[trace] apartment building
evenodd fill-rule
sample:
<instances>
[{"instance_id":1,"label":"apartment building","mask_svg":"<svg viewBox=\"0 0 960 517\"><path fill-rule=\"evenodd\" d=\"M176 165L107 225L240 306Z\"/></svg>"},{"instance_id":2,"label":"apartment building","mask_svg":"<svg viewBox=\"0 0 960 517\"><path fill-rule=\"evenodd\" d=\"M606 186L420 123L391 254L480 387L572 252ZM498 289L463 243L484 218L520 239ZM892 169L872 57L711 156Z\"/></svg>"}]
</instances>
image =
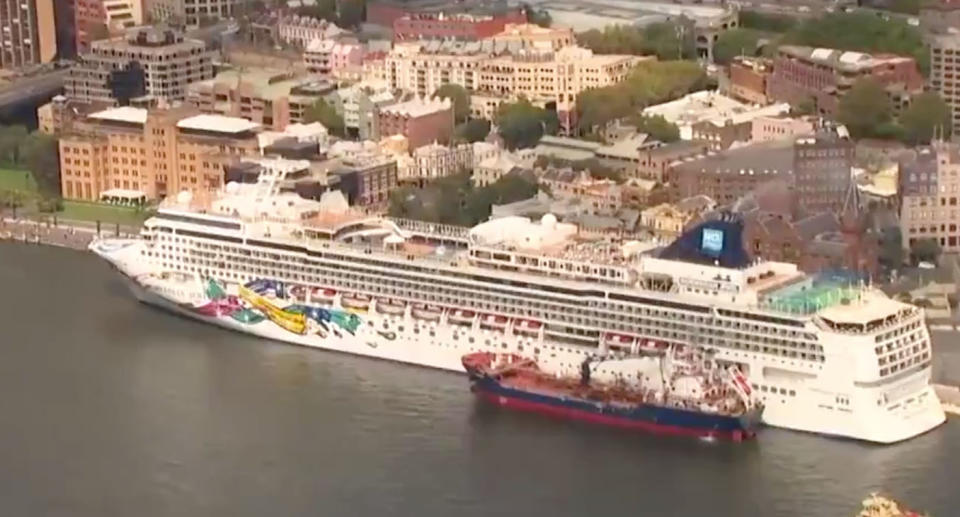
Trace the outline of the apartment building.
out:
<instances>
[{"instance_id":1,"label":"apartment building","mask_svg":"<svg viewBox=\"0 0 960 517\"><path fill-rule=\"evenodd\" d=\"M404 41L425 39L473 41L491 37L502 32L508 24L519 24L526 23L526 16L519 8L491 14L450 13L442 12L431 12L409 13L394 20L392 25L395 41Z\"/></svg>"},{"instance_id":2,"label":"apartment building","mask_svg":"<svg viewBox=\"0 0 960 517\"><path fill-rule=\"evenodd\" d=\"M331 22L306 16L291 15L282 17L277 21L276 28L277 38L283 42L295 45L301 48L305 48L315 40L332 40L350 33Z\"/></svg>"},{"instance_id":3,"label":"apartment building","mask_svg":"<svg viewBox=\"0 0 960 517\"><path fill-rule=\"evenodd\" d=\"M800 207L812 214L823 212L841 213L845 201L852 184L852 169L855 151L855 145L847 132L845 127L827 123L818 127L812 136L801 136L794 140L794 162L793 166L796 190Z\"/></svg>"},{"instance_id":4,"label":"apartment building","mask_svg":"<svg viewBox=\"0 0 960 517\"><path fill-rule=\"evenodd\" d=\"M379 137L384 137L400 134L407 138L410 148L414 149L434 143L440 143L445 144L451 141L454 123L452 102L447 98L441 99L437 98L429 99L416 98L412 100L382 107L378 111Z\"/></svg>"},{"instance_id":5,"label":"apartment building","mask_svg":"<svg viewBox=\"0 0 960 517\"><path fill-rule=\"evenodd\" d=\"M188 108L157 110L129 107L116 107L91 114L84 121L73 124L69 130L61 135L59 143L62 195L67 199L98 201L105 192L115 189L137 191L148 199L159 199L185 190L201 192L222 186L224 166L247 156L259 155L257 134L260 126L244 119L214 115L200 115Z\"/></svg>"},{"instance_id":6,"label":"apartment building","mask_svg":"<svg viewBox=\"0 0 960 517\"><path fill-rule=\"evenodd\" d=\"M304 66L309 73L320 76L327 76L342 80L359 79L362 75L362 68L365 51L363 45L358 43L344 42L328 39L314 40L307 44L303 54Z\"/></svg>"},{"instance_id":7,"label":"apartment building","mask_svg":"<svg viewBox=\"0 0 960 517\"><path fill-rule=\"evenodd\" d=\"M0 0L0 69L15 69L38 64L51 62L57 55L57 35L54 0Z\"/></svg>"},{"instance_id":8,"label":"apartment building","mask_svg":"<svg viewBox=\"0 0 960 517\"><path fill-rule=\"evenodd\" d=\"M579 93L587 89L606 86L624 80L634 65L645 58L623 55L594 55L590 50L573 46L565 47L555 51L525 48L521 42L505 43L485 41L469 43L438 42L398 45L384 60L374 63L364 72L370 77L385 80L393 87L425 96L431 95L441 86L448 83L458 84L485 97L511 99L522 96L535 103L557 110L563 128L571 128L575 121L575 104Z\"/></svg>"},{"instance_id":9,"label":"apartment building","mask_svg":"<svg viewBox=\"0 0 960 517\"><path fill-rule=\"evenodd\" d=\"M871 78L879 82L886 88L895 109L899 110L908 104L912 96L923 91L924 80L913 58L886 54L870 54L832 49L785 45L779 47L774 63L773 72L768 81L768 97L775 101L795 104L812 100L820 113L832 115L836 113L839 99L860 79Z\"/></svg>"},{"instance_id":10,"label":"apartment building","mask_svg":"<svg viewBox=\"0 0 960 517\"><path fill-rule=\"evenodd\" d=\"M931 52L929 81L930 87L940 95L951 109L953 128L960 128L960 35L952 34L943 34L929 37L928 42Z\"/></svg>"},{"instance_id":11,"label":"apartment building","mask_svg":"<svg viewBox=\"0 0 960 517\"><path fill-rule=\"evenodd\" d=\"M187 89L187 103L205 113L244 118L260 124L266 128L281 131L291 124L302 123L307 110L319 100L336 90L333 84L300 76L293 72L264 69L254 69L249 71L231 70L220 72L215 78L190 84Z\"/></svg>"},{"instance_id":12,"label":"apartment building","mask_svg":"<svg viewBox=\"0 0 960 517\"><path fill-rule=\"evenodd\" d=\"M525 47L556 50L564 47L576 45L576 40L572 28L554 25L550 27L542 27L536 24L524 23L510 23L505 26L502 32L493 35L489 39L495 42L509 44L519 44Z\"/></svg>"},{"instance_id":13,"label":"apartment building","mask_svg":"<svg viewBox=\"0 0 960 517\"><path fill-rule=\"evenodd\" d=\"M120 36L127 30L143 24L144 20L143 5L142 0L74 0L74 7L75 37L77 52L82 53L88 52L92 41L110 36Z\"/></svg>"},{"instance_id":14,"label":"apartment building","mask_svg":"<svg viewBox=\"0 0 960 517\"><path fill-rule=\"evenodd\" d=\"M185 38L174 31L146 28L132 33L128 36L92 42L88 53L79 56L76 65L72 68L65 84L66 95L74 99L89 102L107 102L123 105L137 99L144 103L181 101L186 98L188 84L213 78L213 54L202 41Z\"/></svg>"},{"instance_id":15,"label":"apartment building","mask_svg":"<svg viewBox=\"0 0 960 517\"><path fill-rule=\"evenodd\" d=\"M920 239L933 239L939 244L942 251L952 253L960 252L960 204L960 149L954 144L938 143L932 146L919 148L904 154L899 161L900 211L903 245L907 249Z\"/></svg>"}]
</instances>

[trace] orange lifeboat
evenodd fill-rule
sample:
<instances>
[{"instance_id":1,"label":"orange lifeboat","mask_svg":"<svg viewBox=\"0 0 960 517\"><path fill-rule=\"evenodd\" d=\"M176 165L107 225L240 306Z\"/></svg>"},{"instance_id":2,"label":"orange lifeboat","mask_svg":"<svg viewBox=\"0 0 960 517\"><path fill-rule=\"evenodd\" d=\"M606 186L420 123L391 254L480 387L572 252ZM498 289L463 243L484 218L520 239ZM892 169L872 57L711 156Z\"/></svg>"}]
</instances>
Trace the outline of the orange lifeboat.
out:
<instances>
[{"instance_id":1,"label":"orange lifeboat","mask_svg":"<svg viewBox=\"0 0 960 517\"><path fill-rule=\"evenodd\" d=\"M369 309L371 301L369 296L357 293L349 293L343 295L341 302L344 308L355 309L364 311Z\"/></svg>"},{"instance_id":2,"label":"orange lifeboat","mask_svg":"<svg viewBox=\"0 0 960 517\"><path fill-rule=\"evenodd\" d=\"M388 299L382 298L377 300L376 307L377 311L386 314L403 314L405 307L404 302L393 299Z\"/></svg>"},{"instance_id":3,"label":"orange lifeboat","mask_svg":"<svg viewBox=\"0 0 960 517\"><path fill-rule=\"evenodd\" d=\"M483 327L497 329L501 330L505 329L510 319L502 315L497 315L489 314L482 317L481 324Z\"/></svg>"},{"instance_id":4,"label":"orange lifeboat","mask_svg":"<svg viewBox=\"0 0 960 517\"><path fill-rule=\"evenodd\" d=\"M455 323L468 324L472 323L475 313L471 311L463 309L458 309L450 312L448 316L450 321Z\"/></svg>"},{"instance_id":5,"label":"orange lifeboat","mask_svg":"<svg viewBox=\"0 0 960 517\"><path fill-rule=\"evenodd\" d=\"M538 333L542 326L542 322L531 320L520 320L518 324L515 327L515 331L528 334L533 334Z\"/></svg>"},{"instance_id":6,"label":"orange lifeboat","mask_svg":"<svg viewBox=\"0 0 960 517\"><path fill-rule=\"evenodd\" d=\"M337 293L335 290L328 288L315 288L311 290L310 300L314 303L327 304L331 304L333 300Z\"/></svg>"},{"instance_id":7,"label":"orange lifeboat","mask_svg":"<svg viewBox=\"0 0 960 517\"><path fill-rule=\"evenodd\" d=\"M436 321L440 319L442 311L439 307L432 305L418 304L414 306L412 312L413 316L420 319L431 321Z\"/></svg>"}]
</instances>

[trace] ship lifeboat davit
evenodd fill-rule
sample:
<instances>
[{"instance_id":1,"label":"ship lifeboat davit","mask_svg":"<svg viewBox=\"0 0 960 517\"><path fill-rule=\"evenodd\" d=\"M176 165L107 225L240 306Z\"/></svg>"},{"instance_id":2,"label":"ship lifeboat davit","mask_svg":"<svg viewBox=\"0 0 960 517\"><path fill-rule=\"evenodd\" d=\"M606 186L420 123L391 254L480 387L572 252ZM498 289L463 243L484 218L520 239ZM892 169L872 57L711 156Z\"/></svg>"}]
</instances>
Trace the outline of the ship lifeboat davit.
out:
<instances>
[{"instance_id":1,"label":"ship lifeboat davit","mask_svg":"<svg viewBox=\"0 0 960 517\"><path fill-rule=\"evenodd\" d=\"M307 290L304 286L296 285L289 288L289 293L293 298L301 300L306 300L306 296Z\"/></svg>"},{"instance_id":2,"label":"ship lifeboat davit","mask_svg":"<svg viewBox=\"0 0 960 517\"><path fill-rule=\"evenodd\" d=\"M430 321L436 321L440 319L442 311L439 307L432 305L418 304L414 306L412 312L413 316L419 319Z\"/></svg>"},{"instance_id":3,"label":"ship lifeboat davit","mask_svg":"<svg viewBox=\"0 0 960 517\"><path fill-rule=\"evenodd\" d=\"M363 310L368 310L370 306L371 300L369 296L357 293L349 293L342 296L341 303L344 308Z\"/></svg>"},{"instance_id":4,"label":"ship lifeboat davit","mask_svg":"<svg viewBox=\"0 0 960 517\"><path fill-rule=\"evenodd\" d=\"M475 313L471 311L463 309L458 309L450 312L448 316L450 321L455 323L468 324L472 323Z\"/></svg>"},{"instance_id":5,"label":"ship lifeboat davit","mask_svg":"<svg viewBox=\"0 0 960 517\"><path fill-rule=\"evenodd\" d=\"M488 328L497 329L501 330L505 328L509 322L509 318L502 315L497 315L489 314L484 316L481 320L481 326Z\"/></svg>"},{"instance_id":6,"label":"ship lifeboat davit","mask_svg":"<svg viewBox=\"0 0 960 517\"><path fill-rule=\"evenodd\" d=\"M311 301L315 303L326 304L331 304L337 293L335 290L327 288L314 288L311 293Z\"/></svg>"},{"instance_id":7,"label":"ship lifeboat davit","mask_svg":"<svg viewBox=\"0 0 960 517\"><path fill-rule=\"evenodd\" d=\"M382 298L377 300L376 307L377 311L384 314L392 314L390 315L402 314L405 310L405 304L399 300Z\"/></svg>"}]
</instances>

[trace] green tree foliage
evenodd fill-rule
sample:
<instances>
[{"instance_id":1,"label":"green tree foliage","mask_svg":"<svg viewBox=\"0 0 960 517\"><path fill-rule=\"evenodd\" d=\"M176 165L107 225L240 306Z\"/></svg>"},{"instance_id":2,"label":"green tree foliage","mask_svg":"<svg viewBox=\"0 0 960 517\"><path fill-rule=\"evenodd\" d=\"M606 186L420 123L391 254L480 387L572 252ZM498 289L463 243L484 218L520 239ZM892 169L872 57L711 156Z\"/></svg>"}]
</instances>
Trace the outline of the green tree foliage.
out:
<instances>
[{"instance_id":1,"label":"green tree foliage","mask_svg":"<svg viewBox=\"0 0 960 517\"><path fill-rule=\"evenodd\" d=\"M544 134L555 134L559 128L559 123L556 112L544 109L533 105L526 99L521 99L516 102L503 104L497 109L496 120L500 135L508 149L528 148L536 145Z\"/></svg>"},{"instance_id":2,"label":"green tree foliage","mask_svg":"<svg viewBox=\"0 0 960 517\"><path fill-rule=\"evenodd\" d=\"M706 83L706 75L702 68L694 62L688 61L642 62L630 73L625 81L614 85L585 91L577 98L577 109L578 131L582 134L590 133L614 120L632 115L645 107L675 99L688 93L702 89Z\"/></svg>"},{"instance_id":3,"label":"green tree foliage","mask_svg":"<svg viewBox=\"0 0 960 517\"><path fill-rule=\"evenodd\" d=\"M8 166L16 166L20 165L20 146L29 133L24 126L0 126L0 164Z\"/></svg>"},{"instance_id":4,"label":"green tree foliage","mask_svg":"<svg viewBox=\"0 0 960 517\"><path fill-rule=\"evenodd\" d=\"M631 121L637 126L638 132L647 134L652 139L665 143L674 142L680 140L680 132L678 127L660 115L650 116L639 115Z\"/></svg>"},{"instance_id":5,"label":"green tree foliage","mask_svg":"<svg viewBox=\"0 0 960 517\"><path fill-rule=\"evenodd\" d=\"M951 115L950 108L936 92L923 92L912 99L911 104L900 116L899 121L903 129L905 142L913 145L930 142L935 132L944 138L948 138L951 133Z\"/></svg>"},{"instance_id":6,"label":"green tree foliage","mask_svg":"<svg viewBox=\"0 0 960 517\"><path fill-rule=\"evenodd\" d=\"M901 229L897 227L884 229L880 241L879 258L880 262L888 269L899 269L903 264L905 257L905 250L903 249Z\"/></svg>"},{"instance_id":7,"label":"green tree foliage","mask_svg":"<svg viewBox=\"0 0 960 517\"><path fill-rule=\"evenodd\" d=\"M790 30L784 37L781 43L867 52L879 52L910 56L915 58L922 72L926 73L929 69L929 56L919 30L896 18L885 20L873 14L865 12L828 13L821 17L807 20Z\"/></svg>"},{"instance_id":8,"label":"green tree foliage","mask_svg":"<svg viewBox=\"0 0 960 517\"><path fill-rule=\"evenodd\" d=\"M696 56L695 41L692 27L687 23L664 22L651 24L643 28L624 25L609 26L601 30L593 29L577 34L578 44L600 54L656 55L659 59L666 60L678 59L678 55L683 58L692 58Z\"/></svg>"},{"instance_id":9,"label":"green tree foliage","mask_svg":"<svg viewBox=\"0 0 960 517\"><path fill-rule=\"evenodd\" d=\"M740 27L778 33L788 32L796 26L797 22L795 18L788 16L772 14L768 14L755 11L744 10L739 13Z\"/></svg>"},{"instance_id":10,"label":"green tree foliage","mask_svg":"<svg viewBox=\"0 0 960 517\"><path fill-rule=\"evenodd\" d=\"M525 14L528 23L537 25L541 27L550 27L552 24L552 18L547 10L534 8L527 3L522 3L521 8Z\"/></svg>"},{"instance_id":11,"label":"green tree foliage","mask_svg":"<svg viewBox=\"0 0 960 517\"><path fill-rule=\"evenodd\" d=\"M336 112L335 108L329 105L323 98L317 100L314 104L306 109L304 115L304 120L306 123L319 122L325 126L331 135L344 136L345 132L345 126L343 118Z\"/></svg>"},{"instance_id":12,"label":"green tree foliage","mask_svg":"<svg viewBox=\"0 0 960 517\"><path fill-rule=\"evenodd\" d=\"M337 14L337 7L336 0L318 0L312 5L302 5L296 9L297 15L304 16L336 22L338 21Z\"/></svg>"},{"instance_id":13,"label":"green tree foliage","mask_svg":"<svg viewBox=\"0 0 960 517\"><path fill-rule=\"evenodd\" d=\"M479 188L474 187L468 174L464 173L437 180L421 188L411 187L403 187L392 192L390 197L389 214L394 217L402 217L447 224L474 225L488 218L493 204L502 204L514 202L534 196L539 191L536 179L530 174L513 173L506 175L491 185Z\"/></svg>"},{"instance_id":14,"label":"green tree foliage","mask_svg":"<svg viewBox=\"0 0 960 517\"><path fill-rule=\"evenodd\" d=\"M930 238L925 238L923 239L918 239L910 246L911 257L915 263L926 262L936 263L941 251L939 244L936 239Z\"/></svg>"},{"instance_id":15,"label":"green tree foliage","mask_svg":"<svg viewBox=\"0 0 960 517\"><path fill-rule=\"evenodd\" d=\"M41 193L46 196L52 198L60 197L60 183L59 150L58 142L55 137L38 132L34 132L26 137L20 144L19 149L22 165L31 171Z\"/></svg>"},{"instance_id":16,"label":"green tree foliage","mask_svg":"<svg viewBox=\"0 0 960 517\"><path fill-rule=\"evenodd\" d=\"M737 56L745 55L750 56L755 55L759 41L764 33L754 29L737 28L726 31L720 34L714 46L714 61L719 64L728 64Z\"/></svg>"},{"instance_id":17,"label":"green tree foliage","mask_svg":"<svg viewBox=\"0 0 960 517\"><path fill-rule=\"evenodd\" d=\"M358 26L365 20L366 14L366 0L340 0L338 8L338 26L345 28L353 28Z\"/></svg>"},{"instance_id":18,"label":"green tree foliage","mask_svg":"<svg viewBox=\"0 0 960 517\"><path fill-rule=\"evenodd\" d=\"M467 120L470 114L470 93L462 86L456 84L448 83L438 88L434 93L435 97L451 99L453 105L455 121L459 123Z\"/></svg>"},{"instance_id":19,"label":"green tree foliage","mask_svg":"<svg viewBox=\"0 0 960 517\"><path fill-rule=\"evenodd\" d=\"M876 136L883 126L888 126L892 121L892 107L889 99L882 85L873 78L859 79L851 88L849 92L840 99L837 112L837 119L847 127L853 137L858 138Z\"/></svg>"},{"instance_id":20,"label":"green tree foliage","mask_svg":"<svg viewBox=\"0 0 960 517\"><path fill-rule=\"evenodd\" d=\"M893 0L888 4L887 9L893 12L915 15L919 14L921 4L921 0Z\"/></svg>"},{"instance_id":21,"label":"green tree foliage","mask_svg":"<svg viewBox=\"0 0 960 517\"><path fill-rule=\"evenodd\" d=\"M471 143L484 140L488 136L490 129L490 125L489 121L482 119L472 119L458 125L454 130L455 141Z\"/></svg>"}]
</instances>

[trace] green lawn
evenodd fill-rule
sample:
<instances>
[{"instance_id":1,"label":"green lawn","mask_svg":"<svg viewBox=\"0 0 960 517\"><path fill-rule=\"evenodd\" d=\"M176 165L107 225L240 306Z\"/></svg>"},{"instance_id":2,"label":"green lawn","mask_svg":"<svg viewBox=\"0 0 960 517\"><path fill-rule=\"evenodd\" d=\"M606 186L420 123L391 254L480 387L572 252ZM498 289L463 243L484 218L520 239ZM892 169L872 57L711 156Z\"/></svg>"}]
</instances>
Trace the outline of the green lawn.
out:
<instances>
[{"instance_id":1,"label":"green lawn","mask_svg":"<svg viewBox=\"0 0 960 517\"><path fill-rule=\"evenodd\" d=\"M139 211L133 208L115 206L103 204L63 200L63 210L56 215L60 218L66 220L99 221L104 224L116 224L138 226L150 215L147 211Z\"/></svg>"},{"instance_id":2,"label":"green lawn","mask_svg":"<svg viewBox=\"0 0 960 517\"><path fill-rule=\"evenodd\" d=\"M37 192L37 185L31 173L25 170L7 169L0 168L0 191L5 190L11 190L33 192Z\"/></svg>"}]
</instances>

